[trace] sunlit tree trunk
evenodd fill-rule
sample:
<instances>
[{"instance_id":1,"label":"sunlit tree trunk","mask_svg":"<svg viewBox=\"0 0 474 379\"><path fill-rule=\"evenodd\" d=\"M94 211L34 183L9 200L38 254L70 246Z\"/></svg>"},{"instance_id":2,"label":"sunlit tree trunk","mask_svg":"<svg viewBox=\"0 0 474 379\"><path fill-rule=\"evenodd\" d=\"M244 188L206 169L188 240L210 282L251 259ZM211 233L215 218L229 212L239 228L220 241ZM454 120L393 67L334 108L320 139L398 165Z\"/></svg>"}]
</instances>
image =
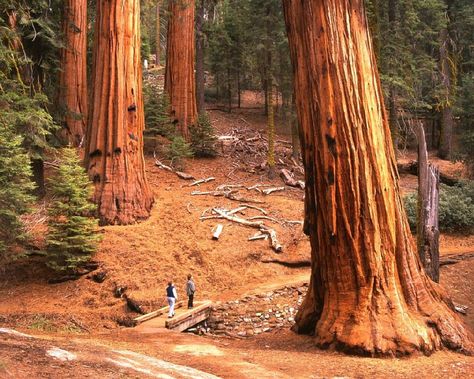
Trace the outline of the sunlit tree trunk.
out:
<instances>
[{"instance_id":1,"label":"sunlit tree trunk","mask_svg":"<svg viewBox=\"0 0 474 379\"><path fill-rule=\"evenodd\" d=\"M204 61L204 42L205 44L203 26L204 20L205 4L205 0L199 0L196 17L196 85L197 107L198 113L202 113L205 109L205 99L204 88L205 84Z\"/></svg>"},{"instance_id":2,"label":"sunlit tree trunk","mask_svg":"<svg viewBox=\"0 0 474 379\"><path fill-rule=\"evenodd\" d=\"M86 149L86 162L89 175L95 186L94 200L98 203L101 224L128 224L148 218L153 202L153 196L146 179L143 154L143 136L144 122L140 49L140 37L139 0L99 0L97 4L96 25L96 32L94 44L93 84L90 121L88 125Z\"/></svg>"},{"instance_id":3,"label":"sunlit tree trunk","mask_svg":"<svg viewBox=\"0 0 474 379\"><path fill-rule=\"evenodd\" d=\"M196 102L194 62L195 56L194 22L195 4L195 0L171 0L169 3L169 11L166 64L165 75L165 91L169 96L171 107L171 117L176 126L177 130L185 140L190 141L190 136L189 127L196 124L197 120L197 106Z\"/></svg>"},{"instance_id":4,"label":"sunlit tree trunk","mask_svg":"<svg viewBox=\"0 0 474 379\"><path fill-rule=\"evenodd\" d=\"M63 11L62 30L64 41L64 47L61 51L60 62L61 70L59 82L59 107L62 114L62 124L61 135L65 142L76 147L82 144L86 128L87 114L87 86L86 63L87 50L86 46L87 36L87 0L66 0Z\"/></svg>"},{"instance_id":5,"label":"sunlit tree trunk","mask_svg":"<svg viewBox=\"0 0 474 379\"><path fill-rule=\"evenodd\" d=\"M400 197L394 152L362 0L283 0L294 74L295 91L306 176L305 211L305 231L310 237L312 249L312 272L309 290L296 319L295 330L301 333L314 333L318 346L366 355L404 355L416 351L431 352L444 346L453 350L472 351L472 337L453 310L453 306L439 285L429 279L421 266Z\"/></svg>"}]
</instances>

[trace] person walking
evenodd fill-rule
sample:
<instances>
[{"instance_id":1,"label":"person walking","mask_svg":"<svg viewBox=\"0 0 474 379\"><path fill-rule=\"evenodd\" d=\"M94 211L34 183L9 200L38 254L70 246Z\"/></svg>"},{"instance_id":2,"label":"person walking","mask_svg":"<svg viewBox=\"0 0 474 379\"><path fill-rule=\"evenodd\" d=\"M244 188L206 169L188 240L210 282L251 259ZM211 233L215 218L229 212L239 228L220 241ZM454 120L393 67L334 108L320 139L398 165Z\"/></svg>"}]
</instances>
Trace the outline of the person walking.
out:
<instances>
[{"instance_id":1,"label":"person walking","mask_svg":"<svg viewBox=\"0 0 474 379\"><path fill-rule=\"evenodd\" d=\"M195 289L195 284L192 278L192 276L190 273L187 278L188 278L188 280L186 286L186 293L188 297L188 309L192 309L193 308L193 304Z\"/></svg>"},{"instance_id":2,"label":"person walking","mask_svg":"<svg viewBox=\"0 0 474 379\"><path fill-rule=\"evenodd\" d=\"M171 318L175 315L174 308L175 310L175 305L178 298L176 289L172 281L169 281L166 290L167 299L169 306L169 312L168 317Z\"/></svg>"}]
</instances>

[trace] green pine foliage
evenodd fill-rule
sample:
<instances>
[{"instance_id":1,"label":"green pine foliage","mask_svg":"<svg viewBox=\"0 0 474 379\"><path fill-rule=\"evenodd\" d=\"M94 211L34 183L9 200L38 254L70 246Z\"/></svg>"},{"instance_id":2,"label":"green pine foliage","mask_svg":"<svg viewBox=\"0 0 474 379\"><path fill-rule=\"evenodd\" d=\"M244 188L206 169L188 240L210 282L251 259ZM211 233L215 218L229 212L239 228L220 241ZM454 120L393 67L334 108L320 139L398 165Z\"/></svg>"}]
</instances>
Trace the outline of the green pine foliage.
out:
<instances>
[{"instance_id":1,"label":"green pine foliage","mask_svg":"<svg viewBox=\"0 0 474 379\"><path fill-rule=\"evenodd\" d=\"M64 148L61 154L61 162L55 174L49 181L49 188L52 198L48 213L49 212L47 243L48 266L57 271L73 272L90 260L92 254L96 251L100 238L97 227L99 221L92 215L97 208L90 200L92 189L91 184L84 169L81 165L76 150L69 148Z\"/></svg>"},{"instance_id":2,"label":"green pine foliage","mask_svg":"<svg viewBox=\"0 0 474 379\"><path fill-rule=\"evenodd\" d=\"M170 139L174 136L176 127L173 124L169 114L170 106L170 102L166 93L162 92L161 93L150 84L144 84L144 103L145 121L146 127L145 132L145 136L152 137L161 136Z\"/></svg>"},{"instance_id":3,"label":"green pine foliage","mask_svg":"<svg viewBox=\"0 0 474 379\"><path fill-rule=\"evenodd\" d=\"M18 243L24 241L25 235L22 222L20 217L28 211L34 200L31 193L34 188L34 185L31 180L31 172L28 155L22 147L22 138L9 126L5 117L5 113L0 112L0 253L4 253L12 244Z\"/></svg>"},{"instance_id":4,"label":"green pine foliage","mask_svg":"<svg viewBox=\"0 0 474 379\"><path fill-rule=\"evenodd\" d=\"M174 136L172 139L167 151L167 157L171 162L172 166L178 169L184 169L184 159L193 157L193 151L190 143L186 142L183 137L179 136Z\"/></svg>"},{"instance_id":5,"label":"green pine foliage","mask_svg":"<svg viewBox=\"0 0 474 379\"><path fill-rule=\"evenodd\" d=\"M215 144L217 139L208 114L205 112L199 115L198 121L197 125L190 128L191 138L191 146L195 156L200 157L214 157L218 154L215 149Z\"/></svg>"}]
</instances>

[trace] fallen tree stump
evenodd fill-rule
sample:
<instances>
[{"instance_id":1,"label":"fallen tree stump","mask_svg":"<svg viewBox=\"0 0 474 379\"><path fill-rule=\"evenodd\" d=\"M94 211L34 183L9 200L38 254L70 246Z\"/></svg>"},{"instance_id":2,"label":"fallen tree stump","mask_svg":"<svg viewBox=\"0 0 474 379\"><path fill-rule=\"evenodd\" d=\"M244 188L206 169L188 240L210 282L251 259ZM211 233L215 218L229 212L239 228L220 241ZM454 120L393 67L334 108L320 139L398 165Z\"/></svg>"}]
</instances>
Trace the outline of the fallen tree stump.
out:
<instances>
[{"instance_id":1,"label":"fallen tree stump","mask_svg":"<svg viewBox=\"0 0 474 379\"><path fill-rule=\"evenodd\" d=\"M213 227L212 233L213 231L212 239L214 240L218 240L224 228L222 224L218 224L214 229Z\"/></svg>"}]
</instances>

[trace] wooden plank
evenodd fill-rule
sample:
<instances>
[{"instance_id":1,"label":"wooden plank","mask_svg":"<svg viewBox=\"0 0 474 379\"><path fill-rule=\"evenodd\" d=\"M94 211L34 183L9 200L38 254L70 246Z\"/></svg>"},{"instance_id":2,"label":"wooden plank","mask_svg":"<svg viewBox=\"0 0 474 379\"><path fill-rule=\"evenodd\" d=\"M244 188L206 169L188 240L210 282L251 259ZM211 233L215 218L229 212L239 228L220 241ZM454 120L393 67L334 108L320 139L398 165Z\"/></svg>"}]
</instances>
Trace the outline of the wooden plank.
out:
<instances>
[{"instance_id":1,"label":"wooden plank","mask_svg":"<svg viewBox=\"0 0 474 379\"><path fill-rule=\"evenodd\" d=\"M140 316L134 319L137 323L140 323L157 317L169 311L169 306L166 306L150 313ZM184 301L180 301L175 304L175 309L182 307L184 305Z\"/></svg>"},{"instance_id":2,"label":"wooden plank","mask_svg":"<svg viewBox=\"0 0 474 379\"><path fill-rule=\"evenodd\" d=\"M200 305L193 309L183 314L176 317L165 322L165 326L166 328L181 332L205 320L209 317L212 304L212 302L205 302L204 304Z\"/></svg>"}]
</instances>

